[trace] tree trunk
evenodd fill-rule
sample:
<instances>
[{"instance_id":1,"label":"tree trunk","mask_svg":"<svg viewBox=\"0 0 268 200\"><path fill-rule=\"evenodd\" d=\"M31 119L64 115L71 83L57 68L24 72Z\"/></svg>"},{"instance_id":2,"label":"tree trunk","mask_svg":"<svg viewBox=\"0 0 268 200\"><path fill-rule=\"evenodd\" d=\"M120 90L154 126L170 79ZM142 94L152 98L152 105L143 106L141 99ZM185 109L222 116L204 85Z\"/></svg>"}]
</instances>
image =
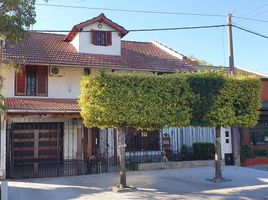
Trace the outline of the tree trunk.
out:
<instances>
[{"instance_id":1,"label":"tree trunk","mask_svg":"<svg viewBox=\"0 0 268 200\"><path fill-rule=\"evenodd\" d=\"M125 129L122 127L120 127L118 128L119 132L119 141L120 157L120 183L119 188L126 188L126 180L125 163Z\"/></svg>"},{"instance_id":2,"label":"tree trunk","mask_svg":"<svg viewBox=\"0 0 268 200\"><path fill-rule=\"evenodd\" d=\"M220 126L216 126L216 144L215 161L215 178L214 178L216 182L221 181L222 177L221 164L221 128Z\"/></svg>"}]
</instances>

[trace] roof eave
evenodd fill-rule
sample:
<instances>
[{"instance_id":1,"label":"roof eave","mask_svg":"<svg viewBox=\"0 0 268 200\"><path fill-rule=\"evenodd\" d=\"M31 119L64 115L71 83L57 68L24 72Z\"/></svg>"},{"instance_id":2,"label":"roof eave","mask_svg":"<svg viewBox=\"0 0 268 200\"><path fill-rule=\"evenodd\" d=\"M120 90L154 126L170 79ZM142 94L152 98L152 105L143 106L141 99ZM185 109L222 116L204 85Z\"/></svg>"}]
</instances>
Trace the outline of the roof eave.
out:
<instances>
[{"instance_id":1,"label":"roof eave","mask_svg":"<svg viewBox=\"0 0 268 200\"><path fill-rule=\"evenodd\" d=\"M74 26L67 36L65 37L64 41L69 42L73 40L73 39L78 33L81 30L86 26L90 25L97 22L102 22L106 24L114 29L120 33L121 38L122 38L130 31L128 31L123 27L117 24L111 20L107 18L106 17L103 13L99 15L99 16L89 20L81 23Z\"/></svg>"},{"instance_id":2,"label":"roof eave","mask_svg":"<svg viewBox=\"0 0 268 200\"><path fill-rule=\"evenodd\" d=\"M80 113L81 110L36 110L20 109L6 109L6 111L4 112L11 113Z\"/></svg>"}]
</instances>

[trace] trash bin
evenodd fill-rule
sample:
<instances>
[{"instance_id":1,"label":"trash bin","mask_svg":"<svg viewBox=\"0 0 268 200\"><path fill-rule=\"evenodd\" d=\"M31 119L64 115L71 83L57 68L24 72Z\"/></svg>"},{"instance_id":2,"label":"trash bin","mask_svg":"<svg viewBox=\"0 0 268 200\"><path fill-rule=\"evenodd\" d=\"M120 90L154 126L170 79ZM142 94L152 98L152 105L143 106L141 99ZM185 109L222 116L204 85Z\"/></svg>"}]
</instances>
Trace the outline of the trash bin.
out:
<instances>
[{"instance_id":1,"label":"trash bin","mask_svg":"<svg viewBox=\"0 0 268 200\"><path fill-rule=\"evenodd\" d=\"M233 153L225 153L225 165L234 165L234 158Z\"/></svg>"}]
</instances>

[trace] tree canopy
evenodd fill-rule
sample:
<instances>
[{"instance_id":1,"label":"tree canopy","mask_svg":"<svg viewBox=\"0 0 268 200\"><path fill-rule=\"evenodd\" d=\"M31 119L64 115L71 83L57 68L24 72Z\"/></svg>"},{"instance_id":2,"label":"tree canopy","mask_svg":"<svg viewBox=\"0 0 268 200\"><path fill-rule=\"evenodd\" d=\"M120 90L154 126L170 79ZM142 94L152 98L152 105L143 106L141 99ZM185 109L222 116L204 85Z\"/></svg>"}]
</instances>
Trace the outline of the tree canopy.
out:
<instances>
[{"instance_id":1,"label":"tree canopy","mask_svg":"<svg viewBox=\"0 0 268 200\"><path fill-rule=\"evenodd\" d=\"M231 126L235 125L240 126L254 126L258 120L261 103L260 96L260 79L253 76L244 76L242 75L232 76L218 72L206 72L202 73L197 73L189 75L188 81L198 100L192 104L193 111L193 115L191 123L192 125L203 126Z\"/></svg>"},{"instance_id":2,"label":"tree canopy","mask_svg":"<svg viewBox=\"0 0 268 200\"><path fill-rule=\"evenodd\" d=\"M101 73L97 75L84 76L81 82L81 88L80 105L82 109L81 114L84 119L85 125L89 127L105 127L128 126L145 129L158 129L165 126L176 127L182 127L190 125L201 126L230 126L234 125L253 126L255 125L259 116L260 100L260 80L252 76L244 76L240 75L232 77L221 72L202 72L198 73L181 73L170 75L159 76L151 74L127 73Z\"/></svg>"},{"instance_id":3,"label":"tree canopy","mask_svg":"<svg viewBox=\"0 0 268 200\"><path fill-rule=\"evenodd\" d=\"M36 0L3 0L1 1L0 2L0 36L9 41L14 43L22 41L27 35L28 32L25 30L35 23L36 12L35 11L35 4Z\"/></svg>"},{"instance_id":4,"label":"tree canopy","mask_svg":"<svg viewBox=\"0 0 268 200\"><path fill-rule=\"evenodd\" d=\"M138 74L134 73L130 74L115 74L101 73L100 75L94 76L86 76L81 80L82 92L80 99L80 105L82 109L81 113L87 126L108 127L127 126L139 128L151 129L162 128L164 124L176 127L186 126L190 123L191 115L191 109L189 105L190 101L194 100L194 95L191 91L185 77L181 75L175 76L170 75L164 76L158 76L147 74Z\"/></svg>"}]
</instances>

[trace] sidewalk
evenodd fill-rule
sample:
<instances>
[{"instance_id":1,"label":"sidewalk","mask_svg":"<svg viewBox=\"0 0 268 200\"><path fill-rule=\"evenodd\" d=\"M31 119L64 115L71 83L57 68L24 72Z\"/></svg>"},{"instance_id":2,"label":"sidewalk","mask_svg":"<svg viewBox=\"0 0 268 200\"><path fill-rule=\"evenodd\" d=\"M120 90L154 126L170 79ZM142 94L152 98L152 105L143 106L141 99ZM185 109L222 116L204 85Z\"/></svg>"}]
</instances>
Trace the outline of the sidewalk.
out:
<instances>
[{"instance_id":1,"label":"sidewalk","mask_svg":"<svg viewBox=\"0 0 268 200\"><path fill-rule=\"evenodd\" d=\"M128 185L138 187L135 191L123 193L115 193L110 191L109 187L118 183L120 176L116 173L84 176L55 178L35 179L30 179L19 181L9 181L9 200L57 200L74 199L78 200L93 199L130 199L134 200L139 199L212 199L268 199L268 172L254 169L230 166L231 167L223 167L223 174L225 178L232 179L230 182L212 183L204 179L213 177L214 171L214 167L190 168L166 170L146 171L128 172L127 177Z\"/></svg>"}]
</instances>

